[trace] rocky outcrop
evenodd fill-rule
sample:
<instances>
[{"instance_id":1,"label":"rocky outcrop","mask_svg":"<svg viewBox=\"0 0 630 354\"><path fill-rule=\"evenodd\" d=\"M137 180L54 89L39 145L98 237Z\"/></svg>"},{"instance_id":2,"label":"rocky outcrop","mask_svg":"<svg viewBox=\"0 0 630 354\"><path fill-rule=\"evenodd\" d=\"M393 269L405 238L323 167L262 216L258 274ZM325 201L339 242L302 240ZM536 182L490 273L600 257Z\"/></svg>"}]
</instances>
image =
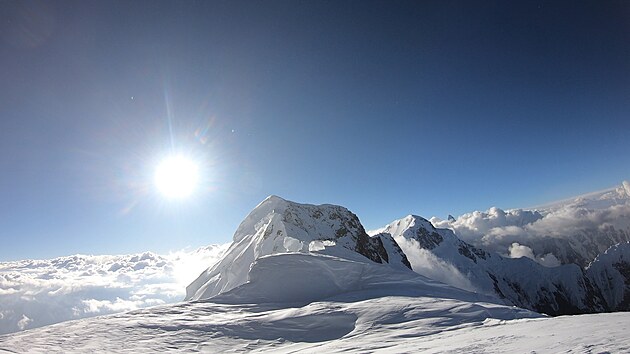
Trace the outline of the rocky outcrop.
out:
<instances>
[{"instance_id":1,"label":"rocky outcrop","mask_svg":"<svg viewBox=\"0 0 630 354\"><path fill-rule=\"evenodd\" d=\"M391 237L370 237L361 224L357 216L344 207L333 205L314 205L294 203L275 196L270 196L258 205L245 219L240 225L234 235L233 242L221 261L205 271L187 287L186 300L206 299L230 290L247 282L251 266L256 260L266 256L284 253L315 253L333 256L354 261L390 264L395 268L411 269L410 264L401 249Z\"/></svg>"},{"instance_id":2,"label":"rocky outcrop","mask_svg":"<svg viewBox=\"0 0 630 354\"><path fill-rule=\"evenodd\" d=\"M528 258L506 258L471 245L457 238L451 230L436 228L426 219L414 215L410 215L402 219L393 222L382 229L383 233L391 234L407 254L415 254L424 255L408 248L417 247L431 253L435 258L426 258L421 262L442 262L456 268L461 276L466 277L477 291L494 295L513 305L552 315L600 312L608 308L601 298L601 292L577 265L565 265L553 268L547 268ZM457 277L453 277L453 281L450 285L457 286L460 281Z\"/></svg>"},{"instance_id":3,"label":"rocky outcrop","mask_svg":"<svg viewBox=\"0 0 630 354\"><path fill-rule=\"evenodd\" d=\"M626 242L613 246L600 255L587 267L586 272L589 278L601 291L601 295L609 310L614 311L630 311L630 243Z\"/></svg>"}]
</instances>

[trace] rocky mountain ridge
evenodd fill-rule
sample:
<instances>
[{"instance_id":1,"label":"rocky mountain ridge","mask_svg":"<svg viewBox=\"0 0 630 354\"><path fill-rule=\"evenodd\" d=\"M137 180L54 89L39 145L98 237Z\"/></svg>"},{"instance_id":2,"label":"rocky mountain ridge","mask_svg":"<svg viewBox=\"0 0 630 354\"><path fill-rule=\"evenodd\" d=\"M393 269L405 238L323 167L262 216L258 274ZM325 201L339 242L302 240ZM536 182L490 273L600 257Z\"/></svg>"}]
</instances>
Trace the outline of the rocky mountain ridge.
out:
<instances>
[{"instance_id":1,"label":"rocky mountain ridge","mask_svg":"<svg viewBox=\"0 0 630 354\"><path fill-rule=\"evenodd\" d=\"M386 234L391 235L401 246L404 252L410 254L417 251L413 248L420 248L432 254L439 260L454 266L459 273L471 282L474 291L496 296L513 305L552 315L604 312L610 309L603 297L601 288L597 287L587 273L577 265L571 264L550 268L541 265L529 258L508 258L471 245L459 239L452 230L436 228L427 220L418 216L410 215L385 226L379 235ZM453 282L449 285L458 286L457 277L452 277ZM445 278L447 283L450 278Z\"/></svg>"},{"instance_id":2,"label":"rocky mountain ridge","mask_svg":"<svg viewBox=\"0 0 630 354\"><path fill-rule=\"evenodd\" d=\"M520 307L551 315L591 313L628 309L630 269L624 251L629 246L621 245L593 261L587 270L575 264L567 264L556 267L546 267L528 258L509 258L470 244L458 238L451 229L437 228L427 219L413 215L395 221L369 236L356 215L345 208L333 205L314 205L294 203L272 195L259 204L245 219L234 234L234 241L219 262L205 271L187 287L186 300L203 300L230 293L246 298L237 289L257 279L268 277L260 272L271 272L269 264L280 264L266 258L288 254L299 254L319 256L319 258L284 258L292 264L317 264L317 272L305 269L303 273L315 277L320 273L333 272L337 268L363 275L367 268L359 264L379 264L394 272L407 272L413 268L417 273L435 279L413 263L421 261L432 266L439 263L452 273L437 279L454 287L495 298L497 302ZM350 289L341 282L353 281L347 277L333 277L323 282L336 289ZM252 289L266 289L259 284L247 286ZM348 260L360 266L349 266Z\"/></svg>"},{"instance_id":3,"label":"rocky mountain ridge","mask_svg":"<svg viewBox=\"0 0 630 354\"><path fill-rule=\"evenodd\" d=\"M394 268L410 270L411 266L405 255L393 239L389 236L369 237L356 215L341 206L329 205L313 205L290 202L276 196L270 196L258 205L245 219L240 225L234 235L234 241L221 260L203 273L187 287L186 300L195 300L208 298L226 292L246 283L253 264L262 257L286 253L308 253L328 255L345 259L384 264L389 264Z\"/></svg>"}]
</instances>

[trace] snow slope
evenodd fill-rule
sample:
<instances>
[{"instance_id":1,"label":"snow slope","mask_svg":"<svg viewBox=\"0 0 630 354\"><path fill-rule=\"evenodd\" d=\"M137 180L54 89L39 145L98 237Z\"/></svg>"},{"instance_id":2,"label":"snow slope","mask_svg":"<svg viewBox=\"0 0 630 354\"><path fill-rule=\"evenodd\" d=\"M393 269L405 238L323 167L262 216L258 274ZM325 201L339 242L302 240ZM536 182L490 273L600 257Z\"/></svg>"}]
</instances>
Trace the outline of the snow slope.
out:
<instances>
[{"instance_id":1,"label":"snow slope","mask_svg":"<svg viewBox=\"0 0 630 354\"><path fill-rule=\"evenodd\" d=\"M491 298L457 289L421 276L407 269L397 269L368 260L352 260L314 253L284 253L260 257L252 264L248 282L207 300L162 306L87 320L74 321L0 337L0 350L26 352L154 352L171 350L184 351L233 352L256 350L289 351L306 350L329 352L339 348L396 350L396 346L418 338L458 329L478 327L499 321L526 318L542 318L539 314L517 308L486 302Z\"/></svg>"},{"instance_id":2,"label":"snow slope","mask_svg":"<svg viewBox=\"0 0 630 354\"><path fill-rule=\"evenodd\" d=\"M206 299L247 283L250 269L258 258L274 254L289 253L312 253L325 254L345 259L366 262L389 263L395 268L410 268L408 260L390 237L369 237L356 216L345 208L333 205L322 205L318 206L291 202L276 196L270 196L263 201L248 215L235 232L232 244L221 261L205 271L187 287L186 300Z\"/></svg>"},{"instance_id":3,"label":"snow slope","mask_svg":"<svg viewBox=\"0 0 630 354\"><path fill-rule=\"evenodd\" d=\"M426 219L410 216L389 225L378 235L368 236L354 214L341 207L327 205L317 206L289 202L277 197L271 197L262 202L243 222L235 234L233 243L218 263L202 273L187 289L187 297L198 300L141 309L125 313L72 321L7 335L0 336L0 352L50 353L187 351L192 352L327 352L527 352L627 352L630 348L627 332L630 317L622 313L550 318L521 308L506 305L496 297L460 289L415 273L408 268L409 261L402 251L409 243L443 261L448 258L451 266L467 279L472 279L461 265L483 265L482 271L494 269L493 277L509 275L523 284L530 279L536 282L570 277L554 271L571 267L546 268L528 259L506 259L474 247L460 240L449 230L435 229ZM626 259L625 246L593 263L593 269L608 269ZM505 280L492 284L500 289L505 285L516 291L518 287ZM495 263L508 270L504 274L491 267ZM532 278L530 272L546 272Z\"/></svg>"},{"instance_id":4,"label":"snow slope","mask_svg":"<svg viewBox=\"0 0 630 354\"><path fill-rule=\"evenodd\" d=\"M459 239L451 230L435 228L429 221L418 216L410 215L402 219L394 221L380 230L384 234L391 235L401 247L411 262L414 271L457 287L496 296L511 304L552 315L601 312L607 309L602 302L598 292L578 265L564 265L552 268L545 267L526 257L516 259L506 258L473 246Z\"/></svg>"},{"instance_id":5,"label":"snow slope","mask_svg":"<svg viewBox=\"0 0 630 354\"><path fill-rule=\"evenodd\" d=\"M629 352L630 346L627 331L630 326L630 317L623 313L555 317L545 318L520 309L485 303L478 303L431 297L386 296L357 301L331 299L297 307L280 307L272 305L230 305L205 302L189 302L88 319L77 320L0 337L0 353L81 353L90 352L125 353L183 352L228 353L242 352L307 353L392 353L415 352L444 353L504 353L525 352L548 353L568 352L572 353Z\"/></svg>"}]
</instances>

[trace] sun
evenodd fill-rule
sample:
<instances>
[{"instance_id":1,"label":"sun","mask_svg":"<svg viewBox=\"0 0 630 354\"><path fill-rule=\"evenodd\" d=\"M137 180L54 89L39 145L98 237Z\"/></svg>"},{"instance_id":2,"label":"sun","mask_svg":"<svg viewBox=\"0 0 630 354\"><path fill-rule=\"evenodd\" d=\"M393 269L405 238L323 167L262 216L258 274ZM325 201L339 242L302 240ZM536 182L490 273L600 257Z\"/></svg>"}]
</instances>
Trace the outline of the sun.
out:
<instances>
[{"instance_id":1,"label":"sun","mask_svg":"<svg viewBox=\"0 0 630 354\"><path fill-rule=\"evenodd\" d=\"M167 198L172 199L183 199L190 196L194 191L197 186L199 177L199 169L197 163L192 159L182 155L172 155L163 159L158 165L155 171L155 185L160 193Z\"/></svg>"}]
</instances>

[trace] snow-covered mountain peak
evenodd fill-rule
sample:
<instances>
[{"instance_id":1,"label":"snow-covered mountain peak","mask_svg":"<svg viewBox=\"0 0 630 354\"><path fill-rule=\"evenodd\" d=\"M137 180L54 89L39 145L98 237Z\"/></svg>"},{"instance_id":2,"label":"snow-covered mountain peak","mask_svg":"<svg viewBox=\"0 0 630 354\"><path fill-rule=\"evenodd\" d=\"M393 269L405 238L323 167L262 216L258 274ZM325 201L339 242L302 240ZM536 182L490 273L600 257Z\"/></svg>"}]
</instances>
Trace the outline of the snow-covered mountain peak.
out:
<instances>
[{"instance_id":1,"label":"snow-covered mountain peak","mask_svg":"<svg viewBox=\"0 0 630 354\"><path fill-rule=\"evenodd\" d=\"M592 210L600 210L619 205L630 205L630 182L626 180L623 180L620 185L604 190L585 194L539 206L535 209L541 210L544 214L567 208L584 208Z\"/></svg>"},{"instance_id":2,"label":"snow-covered mountain peak","mask_svg":"<svg viewBox=\"0 0 630 354\"><path fill-rule=\"evenodd\" d=\"M547 268L528 258L506 258L470 244L458 238L452 230L436 227L425 219L410 214L383 227L382 232L391 234L396 241L408 256L414 271L426 276L466 290L495 295L511 304L551 314L573 313L602 311L605 307L601 302L597 291L585 277L582 270L576 265L565 265L554 268ZM498 208L491 208L486 214L494 220L509 218L515 223L523 223L529 218L539 217L534 213L527 213L519 210L505 211Z\"/></svg>"},{"instance_id":3,"label":"snow-covered mountain peak","mask_svg":"<svg viewBox=\"0 0 630 354\"><path fill-rule=\"evenodd\" d=\"M450 230L437 230L430 221L422 217L415 215L409 215L401 219L396 220L384 227L380 231L391 235L394 239L403 238L408 240L412 239L418 242L421 247L425 249L433 249L441 244L446 238L452 242L458 239L456 237Z\"/></svg>"},{"instance_id":4,"label":"snow-covered mountain peak","mask_svg":"<svg viewBox=\"0 0 630 354\"><path fill-rule=\"evenodd\" d=\"M601 201L608 201L608 204L602 204L606 207L611 205L626 204L630 203L630 181L624 180L621 184L614 188L602 192L596 193L592 195L587 195L585 199L589 199Z\"/></svg>"},{"instance_id":5,"label":"snow-covered mountain peak","mask_svg":"<svg viewBox=\"0 0 630 354\"><path fill-rule=\"evenodd\" d=\"M317 205L295 203L276 196L270 196L258 205L241 223L234 235L232 244L220 262L200 275L187 289L187 299L197 299L208 298L230 290L247 282L251 269L256 261L262 257L286 253L317 253L360 262L395 263L396 267L402 266L410 268L409 262L394 240L388 234L371 237L366 233L357 216L344 207L329 204Z\"/></svg>"},{"instance_id":6,"label":"snow-covered mountain peak","mask_svg":"<svg viewBox=\"0 0 630 354\"><path fill-rule=\"evenodd\" d=\"M321 240L336 240L346 236L355 236L349 238L358 238L360 234L365 232L357 216L344 207L333 205L320 205L302 204L285 200L285 199L273 195L268 197L255 208L250 213L240 225L232 238L237 242L264 229L263 239L282 240L282 244L275 245L275 249L269 252L262 250L263 254L259 256L280 252L283 247L287 252L303 250L307 252L310 241Z\"/></svg>"},{"instance_id":7,"label":"snow-covered mountain peak","mask_svg":"<svg viewBox=\"0 0 630 354\"><path fill-rule=\"evenodd\" d=\"M616 199L617 202L623 202L621 201L630 202L630 182L626 180L625 180L623 181L622 181L621 185L617 187L614 189L614 193L610 193L607 195L602 196L602 198L607 197L610 199Z\"/></svg>"}]
</instances>

